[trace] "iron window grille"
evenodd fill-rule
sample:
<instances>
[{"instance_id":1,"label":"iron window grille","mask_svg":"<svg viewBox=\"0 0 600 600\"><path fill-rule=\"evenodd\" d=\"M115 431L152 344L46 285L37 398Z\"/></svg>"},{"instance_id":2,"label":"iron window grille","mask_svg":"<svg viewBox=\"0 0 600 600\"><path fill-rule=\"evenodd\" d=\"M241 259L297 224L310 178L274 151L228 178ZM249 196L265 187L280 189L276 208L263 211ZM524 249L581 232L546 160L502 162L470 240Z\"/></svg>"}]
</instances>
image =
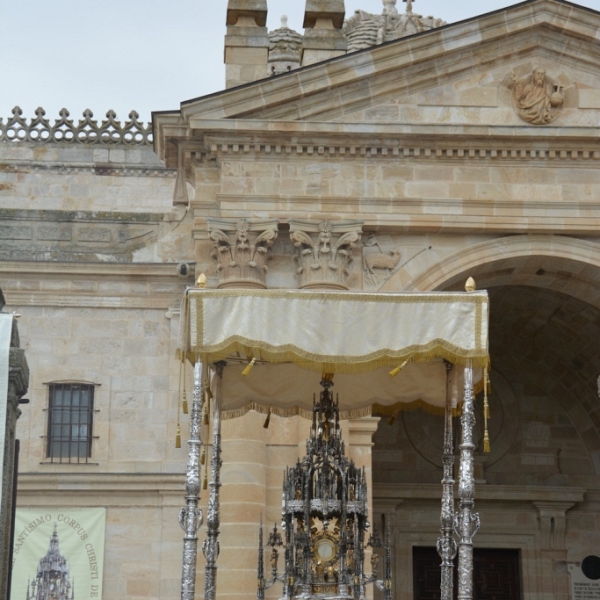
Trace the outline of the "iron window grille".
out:
<instances>
[{"instance_id":1,"label":"iron window grille","mask_svg":"<svg viewBox=\"0 0 600 600\"><path fill-rule=\"evenodd\" d=\"M87 463L91 455L92 443L94 385L61 383L49 385L49 393L48 426L47 445L47 456L51 462L66 463Z\"/></svg>"}]
</instances>

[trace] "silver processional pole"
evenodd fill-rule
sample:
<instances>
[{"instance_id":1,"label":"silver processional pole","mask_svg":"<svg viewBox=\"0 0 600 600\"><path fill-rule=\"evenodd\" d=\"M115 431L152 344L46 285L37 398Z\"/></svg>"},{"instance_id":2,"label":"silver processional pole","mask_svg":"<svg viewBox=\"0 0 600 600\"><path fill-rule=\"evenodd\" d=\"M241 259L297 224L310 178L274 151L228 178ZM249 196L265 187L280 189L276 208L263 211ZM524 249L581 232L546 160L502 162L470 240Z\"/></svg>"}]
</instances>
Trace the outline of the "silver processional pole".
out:
<instances>
[{"instance_id":1,"label":"silver processional pole","mask_svg":"<svg viewBox=\"0 0 600 600\"><path fill-rule=\"evenodd\" d=\"M202 375L202 362L196 361L194 368L194 377L193 398L190 419L190 427L189 452L186 475L186 506L180 510L179 523L185 533L184 537L181 590L181 600L194 600L195 592L197 552L197 532L203 521L202 509L198 507L200 487L199 458L201 442L200 435L202 408L204 395Z\"/></svg>"},{"instance_id":2,"label":"silver processional pole","mask_svg":"<svg viewBox=\"0 0 600 600\"><path fill-rule=\"evenodd\" d=\"M454 455L452 420L452 403L451 384L452 363L445 361L446 373L446 399L443 456L443 477L442 482L443 492L441 506L441 521L440 536L437 542L437 550L442 560L441 567L441 600L453 600L453 580L454 560L457 550L456 542L453 536L454 518L454 498L453 491L454 481L453 477Z\"/></svg>"},{"instance_id":3,"label":"silver processional pole","mask_svg":"<svg viewBox=\"0 0 600 600\"><path fill-rule=\"evenodd\" d=\"M221 383L225 361L220 361L215 364L216 372L214 389L213 438L211 462L211 480L209 484L210 488L207 517L207 536L203 543L202 550L206 559L205 576L205 600L215 600L217 580L217 560L220 550L218 541L220 521L220 513L219 490L221 486L220 477L220 471L222 463L221 456L221 425L219 403L220 405Z\"/></svg>"},{"instance_id":4,"label":"silver processional pole","mask_svg":"<svg viewBox=\"0 0 600 600\"><path fill-rule=\"evenodd\" d=\"M460 539L458 545L458 600L473 600L473 546L472 539L479 528L480 522L479 513L473 513L475 493L473 455L474 450L473 435L473 430L475 423L472 367L470 362L464 370L464 399L461 418L462 436L460 447L460 468L458 493L460 500L458 513L455 517L455 530Z\"/></svg>"}]
</instances>

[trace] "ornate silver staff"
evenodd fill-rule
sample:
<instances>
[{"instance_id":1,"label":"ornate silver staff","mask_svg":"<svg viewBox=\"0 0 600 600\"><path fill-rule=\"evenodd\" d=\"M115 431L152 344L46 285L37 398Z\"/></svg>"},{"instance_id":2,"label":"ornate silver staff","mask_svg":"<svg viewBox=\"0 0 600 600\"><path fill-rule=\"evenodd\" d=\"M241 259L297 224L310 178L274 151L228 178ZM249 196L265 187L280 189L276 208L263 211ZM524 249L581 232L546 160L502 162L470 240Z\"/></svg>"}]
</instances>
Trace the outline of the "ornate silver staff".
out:
<instances>
[{"instance_id":1,"label":"ornate silver staff","mask_svg":"<svg viewBox=\"0 0 600 600\"><path fill-rule=\"evenodd\" d=\"M442 481L443 491L441 506L441 521L440 536L437 542L437 550L442 560L441 567L441 600L453 600L453 572L454 566L453 561L456 555L457 547L453 535L454 520L453 471L454 460L452 418L452 402L450 381L453 365L445 360L446 372L446 395L443 461L443 477Z\"/></svg>"},{"instance_id":2,"label":"ornate silver staff","mask_svg":"<svg viewBox=\"0 0 600 600\"><path fill-rule=\"evenodd\" d=\"M454 527L457 534L460 538L458 545L458 600L473 600L473 546L472 539L479 528L480 522L479 514L473 512L475 492L473 458L474 445L473 440L473 430L475 422L474 409L474 401L471 363L464 370L464 399L461 418L462 434L460 449L460 467L458 492L460 500L458 513L455 517Z\"/></svg>"},{"instance_id":3,"label":"ornate silver staff","mask_svg":"<svg viewBox=\"0 0 600 600\"><path fill-rule=\"evenodd\" d=\"M207 536L203 543L202 550L206 559L205 576L205 600L215 600L216 592L217 570L216 562L220 551L218 539L220 520L219 490L221 486L220 479L220 471L222 463L221 456L221 427L219 403L220 403L221 383L225 361L220 361L215 364L216 369L214 398L213 427L213 441L211 461L211 480L209 484L210 489L207 516Z\"/></svg>"},{"instance_id":4,"label":"ornate silver staff","mask_svg":"<svg viewBox=\"0 0 600 600\"><path fill-rule=\"evenodd\" d=\"M193 398L190 419L190 428L189 451L186 475L186 506L180 510L179 523L185 533L184 537L181 591L181 600L194 600L195 592L197 552L197 532L203 521L202 509L198 507L200 487L199 464L199 457L201 442L200 433L202 409L204 394L202 375L202 362L196 361L194 368L194 379Z\"/></svg>"}]
</instances>

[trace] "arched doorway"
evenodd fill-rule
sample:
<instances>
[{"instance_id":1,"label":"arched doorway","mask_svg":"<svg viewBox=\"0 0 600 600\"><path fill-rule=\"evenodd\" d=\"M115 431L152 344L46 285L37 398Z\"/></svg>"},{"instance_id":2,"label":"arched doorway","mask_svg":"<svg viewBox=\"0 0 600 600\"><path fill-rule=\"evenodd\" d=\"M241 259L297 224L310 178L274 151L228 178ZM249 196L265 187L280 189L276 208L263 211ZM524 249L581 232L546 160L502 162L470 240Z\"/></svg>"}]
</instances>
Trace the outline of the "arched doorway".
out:
<instances>
[{"instance_id":1,"label":"arched doorway","mask_svg":"<svg viewBox=\"0 0 600 600\"><path fill-rule=\"evenodd\" d=\"M513 236L465 248L413 279L411 289L462 290L467 276L474 276L478 289L487 289L490 295L491 411L491 454L482 453L482 407L479 403L476 475L479 484L476 504L482 519L482 527L475 539L475 546L518 551L521 562L522 590L525 595L556 594L569 589L567 565L593 553L600 543L600 524L596 526L597 494L600 500L600 406L596 381L600 372L600 252L594 243L553 236ZM412 597L412 548L434 545L439 527L439 508L442 443L442 420L422 411L401 414L393 423L382 419L374 439L373 472L376 511L392 513L395 518L397 567L405 583L396 591Z\"/></svg>"}]
</instances>

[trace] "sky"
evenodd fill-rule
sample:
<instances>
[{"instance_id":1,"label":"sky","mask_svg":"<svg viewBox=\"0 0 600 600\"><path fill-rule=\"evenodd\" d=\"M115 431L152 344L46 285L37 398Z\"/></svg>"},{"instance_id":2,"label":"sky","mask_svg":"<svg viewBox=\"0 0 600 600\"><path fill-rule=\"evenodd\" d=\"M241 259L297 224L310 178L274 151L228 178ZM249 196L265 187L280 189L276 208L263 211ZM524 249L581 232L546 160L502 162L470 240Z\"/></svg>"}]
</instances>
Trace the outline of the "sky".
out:
<instances>
[{"instance_id":1,"label":"sky","mask_svg":"<svg viewBox=\"0 0 600 600\"><path fill-rule=\"evenodd\" d=\"M7 119L16 104L23 109L24 117L32 117L38 105L46 109L46 118L57 119L59 110L65 106L76 120L87 107L101 119L109 109L115 110L119 119L125 120L132 109L136 110L143 120L149 120L153 110L177 110L181 101L220 91L224 86L223 43L227 0L3 0L0 4L0 117ZM454 22L506 7L514 3L508 0L414 0L413 12ZM268 26L270 30L279 27L281 15L286 14L289 19L288 26L301 32L305 0L268 0ZM346 16L351 16L358 8L374 13L382 13L382 0L345 0ZM580 0L578 4L600 10L600 0ZM404 11L403 0L397 0L398 11Z\"/></svg>"}]
</instances>

